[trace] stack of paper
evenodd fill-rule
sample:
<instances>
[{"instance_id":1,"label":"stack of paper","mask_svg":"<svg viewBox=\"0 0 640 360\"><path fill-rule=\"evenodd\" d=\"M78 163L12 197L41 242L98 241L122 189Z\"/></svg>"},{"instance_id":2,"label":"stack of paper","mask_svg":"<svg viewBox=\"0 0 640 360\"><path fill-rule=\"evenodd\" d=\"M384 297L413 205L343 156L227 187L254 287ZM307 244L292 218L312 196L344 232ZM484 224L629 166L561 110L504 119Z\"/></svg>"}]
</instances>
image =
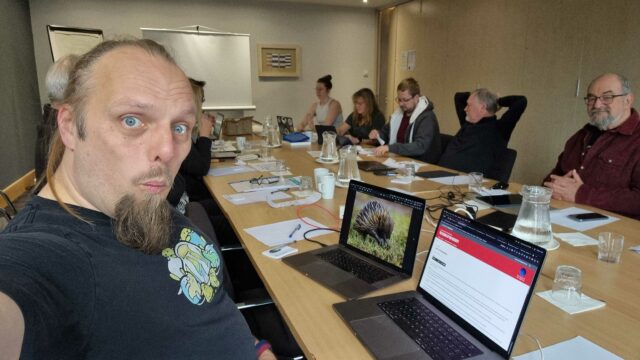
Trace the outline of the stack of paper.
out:
<instances>
[{"instance_id":1,"label":"stack of paper","mask_svg":"<svg viewBox=\"0 0 640 360\"><path fill-rule=\"evenodd\" d=\"M547 290L549 291L539 292L536 294L551 303L557 307L570 314L575 314L593 310L601 308L607 304L605 302L590 298L588 295L582 294L581 300L578 304L574 305L569 305L559 301L555 300L552 296L552 290Z\"/></svg>"},{"instance_id":2,"label":"stack of paper","mask_svg":"<svg viewBox=\"0 0 640 360\"><path fill-rule=\"evenodd\" d=\"M297 241L304 240L304 232L315 228L307 224L312 224L319 228L324 228L324 225L306 217L304 217L305 223L298 219L291 220L249 228L243 230L264 244L270 247L287 244ZM314 231L307 236L310 238L331 233L332 231L321 230L323 231Z\"/></svg>"},{"instance_id":3,"label":"stack of paper","mask_svg":"<svg viewBox=\"0 0 640 360\"><path fill-rule=\"evenodd\" d=\"M575 337L575 338L546 347L541 350L543 352L545 360L562 360L569 359L592 360L621 360L623 359L592 342L580 336ZM539 350L537 350L518 356L514 357L514 360L538 360L542 358Z\"/></svg>"}]
</instances>

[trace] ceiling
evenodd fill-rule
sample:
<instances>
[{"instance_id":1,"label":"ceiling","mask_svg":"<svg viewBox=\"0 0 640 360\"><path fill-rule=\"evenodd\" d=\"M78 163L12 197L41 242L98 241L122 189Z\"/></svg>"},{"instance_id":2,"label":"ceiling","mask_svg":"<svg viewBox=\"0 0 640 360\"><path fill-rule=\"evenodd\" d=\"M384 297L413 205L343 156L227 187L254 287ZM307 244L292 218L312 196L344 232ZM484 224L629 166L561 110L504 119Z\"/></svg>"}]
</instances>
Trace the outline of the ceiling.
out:
<instances>
[{"instance_id":1,"label":"ceiling","mask_svg":"<svg viewBox=\"0 0 640 360\"><path fill-rule=\"evenodd\" d=\"M368 3L365 3L361 0L260 0L263 1L282 2L303 3L325 5L338 6L353 7L372 8L380 9L390 7L402 3L409 1L407 0L368 0Z\"/></svg>"}]
</instances>

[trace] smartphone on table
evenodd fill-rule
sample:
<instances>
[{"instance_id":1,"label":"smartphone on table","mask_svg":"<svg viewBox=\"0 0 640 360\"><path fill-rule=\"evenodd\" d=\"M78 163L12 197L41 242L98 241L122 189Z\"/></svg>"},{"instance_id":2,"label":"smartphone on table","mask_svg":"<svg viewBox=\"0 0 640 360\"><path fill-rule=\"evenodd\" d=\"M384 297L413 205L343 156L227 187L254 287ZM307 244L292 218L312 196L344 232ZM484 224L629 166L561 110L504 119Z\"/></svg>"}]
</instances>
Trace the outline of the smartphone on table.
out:
<instances>
[{"instance_id":1,"label":"smartphone on table","mask_svg":"<svg viewBox=\"0 0 640 360\"><path fill-rule=\"evenodd\" d=\"M393 176L397 175L397 171L393 170L375 170L373 173L378 176Z\"/></svg>"},{"instance_id":2,"label":"smartphone on table","mask_svg":"<svg viewBox=\"0 0 640 360\"><path fill-rule=\"evenodd\" d=\"M568 217L575 221L582 222L588 221L603 220L608 219L608 217L604 215L598 213L592 212L588 213L574 214L568 215Z\"/></svg>"}]
</instances>

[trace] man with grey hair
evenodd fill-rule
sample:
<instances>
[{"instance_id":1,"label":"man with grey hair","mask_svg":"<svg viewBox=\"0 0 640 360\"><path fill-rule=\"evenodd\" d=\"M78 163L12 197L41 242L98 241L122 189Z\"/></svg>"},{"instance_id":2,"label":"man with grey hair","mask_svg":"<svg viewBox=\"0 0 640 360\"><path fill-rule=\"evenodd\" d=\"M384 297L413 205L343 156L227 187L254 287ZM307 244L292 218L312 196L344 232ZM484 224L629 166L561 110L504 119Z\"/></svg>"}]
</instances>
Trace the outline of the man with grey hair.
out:
<instances>
[{"instance_id":1,"label":"man with grey hair","mask_svg":"<svg viewBox=\"0 0 640 360\"><path fill-rule=\"evenodd\" d=\"M640 117L637 111L632 107L634 98L629 81L619 74L607 73L597 77L590 83L585 99L589 122L567 141L555 167L546 179L544 185L552 189L554 199L585 204L611 211L640 220Z\"/></svg>"},{"instance_id":2,"label":"man with grey hair","mask_svg":"<svg viewBox=\"0 0 640 360\"><path fill-rule=\"evenodd\" d=\"M169 206L165 199L180 165L191 147L191 134L196 122L196 108L189 80L164 48L151 40L104 41L81 57L73 69L57 119L58 127L53 139L46 174L48 182L0 234L0 346L2 358L47 359L205 359L275 359L267 344L255 340L241 314L223 289L222 262L219 251L211 241L187 219Z\"/></svg>"},{"instance_id":3,"label":"man with grey hair","mask_svg":"<svg viewBox=\"0 0 640 360\"><path fill-rule=\"evenodd\" d=\"M470 92L455 93L454 100L456 111L461 127L446 148L438 164L445 167L465 172L482 172L486 177L495 178L498 174L493 173L495 162L505 151L512 132L527 106L527 97L516 95L501 97L484 88ZM509 109L498 119L496 115L499 109L505 107Z\"/></svg>"},{"instance_id":4,"label":"man with grey hair","mask_svg":"<svg viewBox=\"0 0 640 360\"><path fill-rule=\"evenodd\" d=\"M69 80L69 76L79 57L73 54L69 54L62 57L52 64L47 72L45 80L47 94L50 102L43 106L43 119L42 123L37 125L37 134L35 158L35 174L37 179L41 177L46 167L47 159L47 155L51 138L56 128L57 109L62 103L64 97L64 93Z\"/></svg>"}]
</instances>

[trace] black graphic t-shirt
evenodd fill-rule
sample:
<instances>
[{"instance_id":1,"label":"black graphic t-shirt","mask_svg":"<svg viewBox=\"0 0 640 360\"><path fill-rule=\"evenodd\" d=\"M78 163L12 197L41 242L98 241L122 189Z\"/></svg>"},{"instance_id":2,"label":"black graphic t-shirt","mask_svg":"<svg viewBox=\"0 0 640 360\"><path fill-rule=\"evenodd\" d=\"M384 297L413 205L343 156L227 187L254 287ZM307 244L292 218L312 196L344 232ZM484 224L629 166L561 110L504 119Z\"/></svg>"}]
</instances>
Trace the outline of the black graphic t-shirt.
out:
<instances>
[{"instance_id":1,"label":"black graphic t-shirt","mask_svg":"<svg viewBox=\"0 0 640 360\"><path fill-rule=\"evenodd\" d=\"M58 358L119 359L255 359L253 338L242 316L223 290L221 260L218 250L183 216L174 211L170 246L157 255L147 255L120 244L113 234L111 219L102 213L82 208L74 208L87 222L82 221L65 212L56 202L36 196L19 214L0 235L0 291L12 298L19 306L25 319L25 333L21 357L27 359Z\"/></svg>"}]
</instances>

